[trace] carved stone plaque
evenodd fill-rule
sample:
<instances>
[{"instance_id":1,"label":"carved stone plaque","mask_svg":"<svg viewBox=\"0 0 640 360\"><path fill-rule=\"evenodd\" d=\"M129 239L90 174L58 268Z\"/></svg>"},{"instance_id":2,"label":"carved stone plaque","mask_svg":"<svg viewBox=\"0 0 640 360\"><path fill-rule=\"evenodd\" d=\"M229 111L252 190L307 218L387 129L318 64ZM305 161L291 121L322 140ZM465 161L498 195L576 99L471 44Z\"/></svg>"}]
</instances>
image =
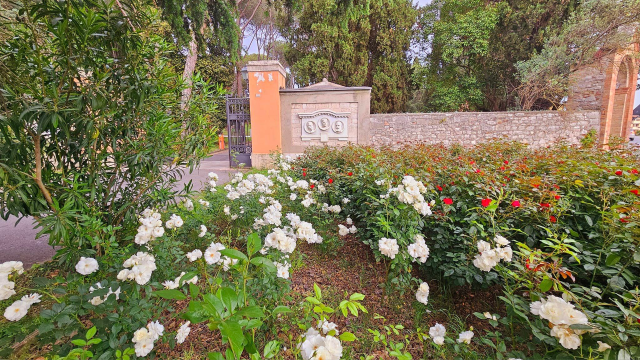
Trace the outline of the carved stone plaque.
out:
<instances>
[{"instance_id":1,"label":"carved stone plaque","mask_svg":"<svg viewBox=\"0 0 640 360\"><path fill-rule=\"evenodd\" d=\"M302 124L302 140L312 140L317 139L326 142L330 140L335 140L348 141L348 123L350 113L340 113L329 110L319 110L312 113L303 113L299 114Z\"/></svg>"}]
</instances>

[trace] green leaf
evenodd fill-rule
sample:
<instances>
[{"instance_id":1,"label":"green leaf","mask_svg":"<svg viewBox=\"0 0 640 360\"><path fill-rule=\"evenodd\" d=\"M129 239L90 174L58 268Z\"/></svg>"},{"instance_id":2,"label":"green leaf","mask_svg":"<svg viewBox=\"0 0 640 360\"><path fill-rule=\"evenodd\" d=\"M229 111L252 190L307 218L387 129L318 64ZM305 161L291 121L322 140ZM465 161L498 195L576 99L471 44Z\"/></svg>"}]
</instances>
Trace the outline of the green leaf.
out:
<instances>
[{"instance_id":1,"label":"green leaf","mask_svg":"<svg viewBox=\"0 0 640 360\"><path fill-rule=\"evenodd\" d=\"M615 253L613 253L608 255L605 261L605 264L608 266L613 266L619 262L621 258L621 256Z\"/></svg>"},{"instance_id":2,"label":"green leaf","mask_svg":"<svg viewBox=\"0 0 640 360\"><path fill-rule=\"evenodd\" d=\"M322 296L320 287L315 283L314 284L314 290L316 297L318 300L322 300Z\"/></svg>"},{"instance_id":3,"label":"green leaf","mask_svg":"<svg viewBox=\"0 0 640 360\"><path fill-rule=\"evenodd\" d=\"M86 339L88 340L92 339L95 335L97 331L96 325L87 331L86 335Z\"/></svg>"},{"instance_id":4,"label":"green leaf","mask_svg":"<svg viewBox=\"0 0 640 360\"><path fill-rule=\"evenodd\" d=\"M360 301L364 300L365 296L365 295L359 293L355 293L351 295L350 298L351 301Z\"/></svg>"},{"instance_id":5,"label":"green leaf","mask_svg":"<svg viewBox=\"0 0 640 360\"><path fill-rule=\"evenodd\" d=\"M253 233L248 236L247 241L247 251L250 256L254 254L262 248L262 244L261 239L258 233Z\"/></svg>"},{"instance_id":6,"label":"green leaf","mask_svg":"<svg viewBox=\"0 0 640 360\"><path fill-rule=\"evenodd\" d=\"M318 305L322 303L317 299L314 297L308 297L307 296L306 301L315 305Z\"/></svg>"},{"instance_id":7,"label":"green leaf","mask_svg":"<svg viewBox=\"0 0 640 360\"><path fill-rule=\"evenodd\" d=\"M232 312L235 310L237 303L237 295L236 293L233 289L226 287L220 289L220 293L221 295L220 297L222 301L229 311Z\"/></svg>"},{"instance_id":8,"label":"green leaf","mask_svg":"<svg viewBox=\"0 0 640 360\"><path fill-rule=\"evenodd\" d=\"M292 311L289 307L285 306L277 306L277 307L273 309L272 314L274 316L284 313L291 313Z\"/></svg>"},{"instance_id":9,"label":"green leaf","mask_svg":"<svg viewBox=\"0 0 640 360\"><path fill-rule=\"evenodd\" d=\"M356 340L356 336L353 334L349 332L342 332L344 333L340 334L339 338L341 341L345 341L350 342Z\"/></svg>"},{"instance_id":10,"label":"green leaf","mask_svg":"<svg viewBox=\"0 0 640 360\"><path fill-rule=\"evenodd\" d=\"M273 262L270 260L266 258L262 257L255 257L250 260L250 263L256 266L262 266L266 270L270 272L275 272L277 269Z\"/></svg>"},{"instance_id":11,"label":"green leaf","mask_svg":"<svg viewBox=\"0 0 640 360\"><path fill-rule=\"evenodd\" d=\"M219 251L221 254L233 259L244 260L248 260L247 256L241 252L237 250L233 249L224 249Z\"/></svg>"},{"instance_id":12,"label":"green leaf","mask_svg":"<svg viewBox=\"0 0 640 360\"><path fill-rule=\"evenodd\" d=\"M265 316L265 315L261 307L253 305L251 306L246 307L239 309L236 313L235 311L234 316L241 316L252 318L260 318Z\"/></svg>"},{"instance_id":13,"label":"green leaf","mask_svg":"<svg viewBox=\"0 0 640 360\"><path fill-rule=\"evenodd\" d=\"M179 286L181 286L186 282L192 279L196 276L197 276L197 272L193 271L191 272L189 272L182 276L179 280Z\"/></svg>"},{"instance_id":14,"label":"green leaf","mask_svg":"<svg viewBox=\"0 0 640 360\"><path fill-rule=\"evenodd\" d=\"M549 291L552 287L554 283L550 278L546 277L545 277L539 285L540 291L544 293L545 292Z\"/></svg>"},{"instance_id":15,"label":"green leaf","mask_svg":"<svg viewBox=\"0 0 640 360\"><path fill-rule=\"evenodd\" d=\"M200 290L198 286L190 283L189 285L189 289L190 293L192 299L196 299L198 296L200 292Z\"/></svg>"},{"instance_id":16,"label":"green leaf","mask_svg":"<svg viewBox=\"0 0 640 360\"><path fill-rule=\"evenodd\" d=\"M77 346L81 346L82 347L86 346L86 341L81 339L75 339L71 341L71 343Z\"/></svg>"},{"instance_id":17,"label":"green leaf","mask_svg":"<svg viewBox=\"0 0 640 360\"><path fill-rule=\"evenodd\" d=\"M166 290L162 290L154 291L153 294L162 298L172 300L183 300L187 298L185 294L180 291L176 289L164 289Z\"/></svg>"},{"instance_id":18,"label":"green leaf","mask_svg":"<svg viewBox=\"0 0 640 360\"><path fill-rule=\"evenodd\" d=\"M230 320L225 322L220 323L219 327L221 334L227 337L231 345L234 355L235 353L236 358L240 358L240 355L243 349L243 344L245 340L243 332L241 327L237 321Z\"/></svg>"},{"instance_id":19,"label":"green leaf","mask_svg":"<svg viewBox=\"0 0 640 360\"><path fill-rule=\"evenodd\" d=\"M265 346L263 353L265 358L268 358L266 359L272 358L277 355L280 349L280 344L277 340L273 340L268 343Z\"/></svg>"},{"instance_id":20,"label":"green leaf","mask_svg":"<svg viewBox=\"0 0 640 360\"><path fill-rule=\"evenodd\" d=\"M211 360L225 360L224 356L219 352L211 352L207 354L208 359Z\"/></svg>"},{"instance_id":21,"label":"green leaf","mask_svg":"<svg viewBox=\"0 0 640 360\"><path fill-rule=\"evenodd\" d=\"M585 219L590 227L594 226L593 225L593 222L590 216L586 215L585 214Z\"/></svg>"}]
</instances>

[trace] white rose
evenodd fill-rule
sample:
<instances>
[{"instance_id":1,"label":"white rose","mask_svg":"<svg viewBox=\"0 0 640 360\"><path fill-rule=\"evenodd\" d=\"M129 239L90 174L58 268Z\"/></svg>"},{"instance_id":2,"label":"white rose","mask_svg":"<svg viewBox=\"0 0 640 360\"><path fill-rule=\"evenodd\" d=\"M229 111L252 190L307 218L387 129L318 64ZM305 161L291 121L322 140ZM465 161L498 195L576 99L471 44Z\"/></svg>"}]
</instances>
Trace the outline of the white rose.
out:
<instances>
[{"instance_id":1,"label":"white rose","mask_svg":"<svg viewBox=\"0 0 640 360\"><path fill-rule=\"evenodd\" d=\"M80 261L76 264L76 268L75 266L77 272L83 275L88 275L98 270L99 266L97 261L93 258L89 258L81 257Z\"/></svg>"}]
</instances>

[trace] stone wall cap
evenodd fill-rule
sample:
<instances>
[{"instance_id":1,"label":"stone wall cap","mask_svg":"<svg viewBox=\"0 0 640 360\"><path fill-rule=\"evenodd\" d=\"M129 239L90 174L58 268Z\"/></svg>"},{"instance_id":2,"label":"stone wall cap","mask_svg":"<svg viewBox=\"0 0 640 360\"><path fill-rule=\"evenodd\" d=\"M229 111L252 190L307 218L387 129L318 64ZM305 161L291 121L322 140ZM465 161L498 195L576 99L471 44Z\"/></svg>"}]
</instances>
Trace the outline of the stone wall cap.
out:
<instances>
[{"instance_id":1,"label":"stone wall cap","mask_svg":"<svg viewBox=\"0 0 640 360\"><path fill-rule=\"evenodd\" d=\"M276 60L261 60L257 61L249 61L246 66L247 72L258 72L279 71L282 76L286 78L286 72L283 66Z\"/></svg>"},{"instance_id":2,"label":"stone wall cap","mask_svg":"<svg viewBox=\"0 0 640 360\"><path fill-rule=\"evenodd\" d=\"M280 92L282 93L297 92L314 92L337 91L359 91L366 90L370 91L372 87L347 87L334 83L328 81L326 77L321 82L307 86L307 87L288 89L281 89Z\"/></svg>"}]
</instances>

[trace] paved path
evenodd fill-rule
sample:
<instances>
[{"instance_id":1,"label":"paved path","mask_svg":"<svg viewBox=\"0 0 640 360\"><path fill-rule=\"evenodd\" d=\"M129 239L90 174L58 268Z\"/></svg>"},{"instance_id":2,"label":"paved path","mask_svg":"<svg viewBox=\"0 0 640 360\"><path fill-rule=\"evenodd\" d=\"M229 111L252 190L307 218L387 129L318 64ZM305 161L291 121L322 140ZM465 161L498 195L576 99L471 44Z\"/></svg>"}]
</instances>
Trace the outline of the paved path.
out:
<instances>
[{"instance_id":1,"label":"paved path","mask_svg":"<svg viewBox=\"0 0 640 360\"><path fill-rule=\"evenodd\" d=\"M0 263L11 260L22 261L26 269L35 263L40 263L51 259L55 252L53 248L48 245L48 237L35 238L39 230L34 229L33 218L25 218L16 225L15 225L17 218L11 217L6 221L0 219ZM179 189L191 179L194 191L203 189L209 172L214 172L218 174L220 178L218 184L222 184L228 182L231 174L235 173L237 170L229 168L229 152L225 150L214 154L201 162L200 166L191 173L186 172L177 187Z\"/></svg>"}]
</instances>

